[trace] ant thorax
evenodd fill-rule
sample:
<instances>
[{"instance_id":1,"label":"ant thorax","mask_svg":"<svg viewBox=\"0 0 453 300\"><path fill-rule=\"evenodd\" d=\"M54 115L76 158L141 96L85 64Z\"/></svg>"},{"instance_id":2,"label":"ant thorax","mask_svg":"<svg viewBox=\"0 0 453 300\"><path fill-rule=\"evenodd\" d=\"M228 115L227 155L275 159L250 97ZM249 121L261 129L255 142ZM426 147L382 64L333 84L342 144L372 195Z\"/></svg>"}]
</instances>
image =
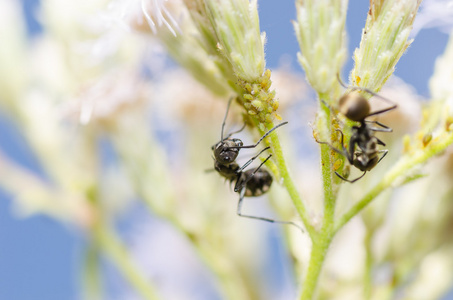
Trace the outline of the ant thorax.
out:
<instances>
[{"instance_id":1,"label":"ant thorax","mask_svg":"<svg viewBox=\"0 0 453 300\"><path fill-rule=\"evenodd\" d=\"M233 162L229 164L221 164L219 161L215 160L214 168L220 175L231 181L236 180L238 176L239 165L235 162Z\"/></svg>"},{"instance_id":2,"label":"ant thorax","mask_svg":"<svg viewBox=\"0 0 453 300\"><path fill-rule=\"evenodd\" d=\"M230 164L235 161L238 155L239 151L240 148L233 148L235 147L239 147L243 146L243 142L239 139L234 138L232 139L226 139L217 143L214 147L214 149L213 149L216 162L226 165Z\"/></svg>"},{"instance_id":3,"label":"ant thorax","mask_svg":"<svg viewBox=\"0 0 453 300\"><path fill-rule=\"evenodd\" d=\"M370 148L369 144L371 140L374 136L374 132L370 129L364 121L362 121L361 123L360 121L360 126L353 126L352 129L352 134L351 139L354 140L358 147L365 151L365 150Z\"/></svg>"}]
</instances>

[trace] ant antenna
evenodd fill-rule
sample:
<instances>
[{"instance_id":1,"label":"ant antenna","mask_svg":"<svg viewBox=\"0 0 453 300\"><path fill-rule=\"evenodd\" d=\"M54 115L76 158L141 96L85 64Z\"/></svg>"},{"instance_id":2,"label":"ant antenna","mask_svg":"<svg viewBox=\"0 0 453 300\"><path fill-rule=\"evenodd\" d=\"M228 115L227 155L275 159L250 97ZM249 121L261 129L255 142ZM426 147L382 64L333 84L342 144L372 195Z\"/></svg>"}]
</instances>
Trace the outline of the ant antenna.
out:
<instances>
[{"instance_id":1,"label":"ant antenna","mask_svg":"<svg viewBox=\"0 0 453 300\"><path fill-rule=\"evenodd\" d=\"M252 145L240 146L236 146L228 147L228 149L234 148L238 149L243 148L254 148L266 137L273 131L279 127L284 125L288 123L289 122L284 122L277 125L264 134L256 143Z\"/></svg>"},{"instance_id":2,"label":"ant antenna","mask_svg":"<svg viewBox=\"0 0 453 300\"><path fill-rule=\"evenodd\" d=\"M347 89L349 88L342 80L339 73L337 73L337 79L341 86L342 86Z\"/></svg>"},{"instance_id":3,"label":"ant antenna","mask_svg":"<svg viewBox=\"0 0 453 300\"><path fill-rule=\"evenodd\" d=\"M244 128L245 130L246 125L245 121L243 125L239 130L229 133L228 136L225 137L225 140L230 138L233 134L240 133ZM222 141L223 143L223 140Z\"/></svg>"},{"instance_id":4,"label":"ant antenna","mask_svg":"<svg viewBox=\"0 0 453 300\"><path fill-rule=\"evenodd\" d=\"M227 109L223 120L221 134L221 142L225 141L224 140L223 136L224 132L224 129L226 121L227 116L229 111L230 105L232 101L234 98L235 97L231 97L229 100L227 107ZM245 128L245 123L244 126Z\"/></svg>"},{"instance_id":5,"label":"ant antenna","mask_svg":"<svg viewBox=\"0 0 453 300\"><path fill-rule=\"evenodd\" d=\"M353 86L349 87L341 80L339 73L337 73L337 78L341 86L342 85L346 89L350 88L353 90L361 90L366 92L373 96L377 97L390 104L393 106L387 108L370 113L367 117L380 114L394 109L397 108L397 104L396 104L392 101L391 100L380 95L374 92L367 88L356 86L358 87Z\"/></svg>"}]
</instances>

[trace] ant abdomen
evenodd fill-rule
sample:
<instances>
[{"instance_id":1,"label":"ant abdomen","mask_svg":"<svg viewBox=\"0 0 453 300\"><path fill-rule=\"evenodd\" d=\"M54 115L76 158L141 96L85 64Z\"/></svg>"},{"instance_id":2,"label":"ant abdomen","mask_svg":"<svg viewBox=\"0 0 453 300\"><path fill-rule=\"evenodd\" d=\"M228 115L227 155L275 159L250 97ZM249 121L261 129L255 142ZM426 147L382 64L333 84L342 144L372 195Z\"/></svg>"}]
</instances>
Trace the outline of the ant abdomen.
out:
<instances>
[{"instance_id":1,"label":"ant abdomen","mask_svg":"<svg viewBox=\"0 0 453 300\"><path fill-rule=\"evenodd\" d=\"M355 152L355 157L353 161L353 165L361 171L364 172L369 171L374 168L377 164L379 162L380 158L377 154L372 156L371 157L362 152Z\"/></svg>"},{"instance_id":2,"label":"ant abdomen","mask_svg":"<svg viewBox=\"0 0 453 300\"><path fill-rule=\"evenodd\" d=\"M345 95L340 98L339 103L339 111L350 120L360 122L364 120L370 113L370 105L367 99L361 95L357 92L352 92Z\"/></svg>"},{"instance_id":3,"label":"ant abdomen","mask_svg":"<svg viewBox=\"0 0 453 300\"><path fill-rule=\"evenodd\" d=\"M269 172L263 169L251 169L242 173L239 179L239 184L242 184L246 179L250 177L253 172L255 172L248 182L247 182L245 186L246 189L244 197L255 197L260 196L266 193L270 188L272 184L273 179Z\"/></svg>"}]
</instances>

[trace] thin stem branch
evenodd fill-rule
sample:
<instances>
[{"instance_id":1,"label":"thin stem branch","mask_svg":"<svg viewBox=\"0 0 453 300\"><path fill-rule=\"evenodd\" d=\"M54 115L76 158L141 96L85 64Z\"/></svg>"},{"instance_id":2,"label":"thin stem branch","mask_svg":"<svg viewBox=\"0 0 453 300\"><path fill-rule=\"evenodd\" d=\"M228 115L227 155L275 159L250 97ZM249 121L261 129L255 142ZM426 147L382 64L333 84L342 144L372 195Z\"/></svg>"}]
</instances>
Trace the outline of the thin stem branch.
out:
<instances>
[{"instance_id":1,"label":"thin stem branch","mask_svg":"<svg viewBox=\"0 0 453 300\"><path fill-rule=\"evenodd\" d=\"M253 290L248 286L236 264L233 263L230 259L224 248L220 247L220 248L205 242L199 240L194 242L194 246L200 257L210 269L219 281L220 289L225 299L233 300L240 300L253 299Z\"/></svg>"},{"instance_id":2,"label":"thin stem branch","mask_svg":"<svg viewBox=\"0 0 453 300\"><path fill-rule=\"evenodd\" d=\"M281 146L278 136L276 132L272 132L269 136L272 144L272 147L278 169L284 185L287 190L290 197L295 207L303 222L306 229L311 236L313 236L315 231L310 221L306 208L290 174L284 158L283 152ZM273 127L273 124L269 124L269 129Z\"/></svg>"},{"instance_id":3,"label":"thin stem branch","mask_svg":"<svg viewBox=\"0 0 453 300\"><path fill-rule=\"evenodd\" d=\"M82 278L84 299L104 299L104 296L102 292L101 274L100 267L100 255L98 246L96 241L90 241L85 252L85 258L83 274Z\"/></svg>"},{"instance_id":4,"label":"thin stem branch","mask_svg":"<svg viewBox=\"0 0 453 300\"><path fill-rule=\"evenodd\" d=\"M410 170L416 166L425 163L430 158L440 153L453 143L453 133L445 135L441 140L439 137L438 142L433 142L424 149L409 155L404 155L377 185L373 188L358 202L337 221L334 229L336 233L340 229L353 217L361 211L376 197L387 188L391 187L394 182L405 175Z\"/></svg>"},{"instance_id":5,"label":"thin stem branch","mask_svg":"<svg viewBox=\"0 0 453 300\"><path fill-rule=\"evenodd\" d=\"M96 226L95 231L95 237L101 249L110 259L134 288L145 300L158 300L159 298L155 288L147 278L147 277L132 260L123 244L121 242L106 226L102 225L103 226Z\"/></svg>"},{"instance_id":6,"label":"thin stem branch","mask_svg":"<svg viewBox=\"0 0 453 300\"><path fill-rule=\"evenodd\" d=\"M313 299L317 286L317 285L324 261L333 236L332 234L332 229L327 226L321 231L318 237L313 240L313 243L307 274L303 283L302 292L299 300L309 300Z\"/></svg>"},{"instance_id":7,"label":"thin stem branch","mask_svg":"<svg viewBox=\"0 0 453 300\"><path fill-rule=\"evenodd\" d=\"M364 289L363 291L364 295L364 299L369 300L367 299L371 299L372 286L372 268L374 259L373 258L372 247L372 243L373 231L369 228L364 238L365 253L366 257L365 258L364 283Z\"/></svg>"},{"instance_id":8,"label":"thin stem branch","mask_svg":"<svg viewBox=\"0 0 453 300\"><path fill-rule=\"evenodd\" d=\"M321 170L323 183L324 199L324 219L323 226L327 226L334 220L335 206L335 196L333 192L332 184L333 168L332 170L331 153L332 151L328 145L322 144L320 148L321 148ZM321 105L321 109L324 111L326 118L329 122L326 126L330 126L331 122L330 121L330 109L324 105ZM330 132L330 131L327 127L325 131Z\"/></svg>"},{"instance_id":9,"label":"thin stem branch","mask_svg":"<svg viewBox=\"0 0 453 300\"><path fill-rule=\"evenodd\" d=\"M321 150L321 169L324 191L324 208L323 223L321 231L312 236L312 240L313 244L307 274L304 281L302 293L300 297L301 300L308 300L313 299L321 272L329 246L334 235L333 226L334 228L335 202L335 194L332 185L332 179L333 173L331 161L331 150L328 145L322 144L320 148ZM330 109L324 105L321 105L325 119L329 122L323 122L319 125L326 127L321 129L325 132L330 132L330 128L331 124L330 119Z\"/></svg>"}]
</instances>

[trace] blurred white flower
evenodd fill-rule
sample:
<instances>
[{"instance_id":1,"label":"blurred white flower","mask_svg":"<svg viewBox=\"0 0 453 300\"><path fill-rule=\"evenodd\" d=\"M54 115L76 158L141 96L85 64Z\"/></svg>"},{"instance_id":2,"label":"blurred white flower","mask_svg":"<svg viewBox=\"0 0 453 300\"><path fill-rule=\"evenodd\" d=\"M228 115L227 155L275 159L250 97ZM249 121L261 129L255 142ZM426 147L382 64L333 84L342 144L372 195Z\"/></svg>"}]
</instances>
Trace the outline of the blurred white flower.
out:
<instances>
[{"instance_id":1,"label":"blurred white flower","mask_svg":"<svg viewBox=\"0 0 453 300\"><path fill-rule=\"evenodd\" d=\"M176 0L141 0L141 8L144 15L153 33L157 33L157 27L166 26L174 36L182 32L177 21L178 17L177 10L174 9L179 5L183 5L180 1Z\"/></svg>"},{"instance_id":2,"label":"blurred white flower","mask_svg":"<svg viewBox=\"0 0 453 300\"><path fill-rule=\"evenodd\" d=\"M427 28L436 28L445 33L449 33L453 28L453 0L424 0L421 5L420 10L415 20L411 34L411 38L414 38L422 29Z\"/></svg>"},{"instance_id":3,"label":"blurred white flower","mask_svg":"<svg viewBox=\"0 0 453 300\"><path fill-rule=\"evenodd\" d=\"M77 116L81 125L87 125L90 121L94 120L98 122L114 122L118 115L135 107L139 109L144 107L146 102L149 98L151 88L145 81L132 71L121 70L116 72L108 73L96 81L81 88L79 97L64 106L63 110L67 116Z\"/></svg>"}]
</instances>

